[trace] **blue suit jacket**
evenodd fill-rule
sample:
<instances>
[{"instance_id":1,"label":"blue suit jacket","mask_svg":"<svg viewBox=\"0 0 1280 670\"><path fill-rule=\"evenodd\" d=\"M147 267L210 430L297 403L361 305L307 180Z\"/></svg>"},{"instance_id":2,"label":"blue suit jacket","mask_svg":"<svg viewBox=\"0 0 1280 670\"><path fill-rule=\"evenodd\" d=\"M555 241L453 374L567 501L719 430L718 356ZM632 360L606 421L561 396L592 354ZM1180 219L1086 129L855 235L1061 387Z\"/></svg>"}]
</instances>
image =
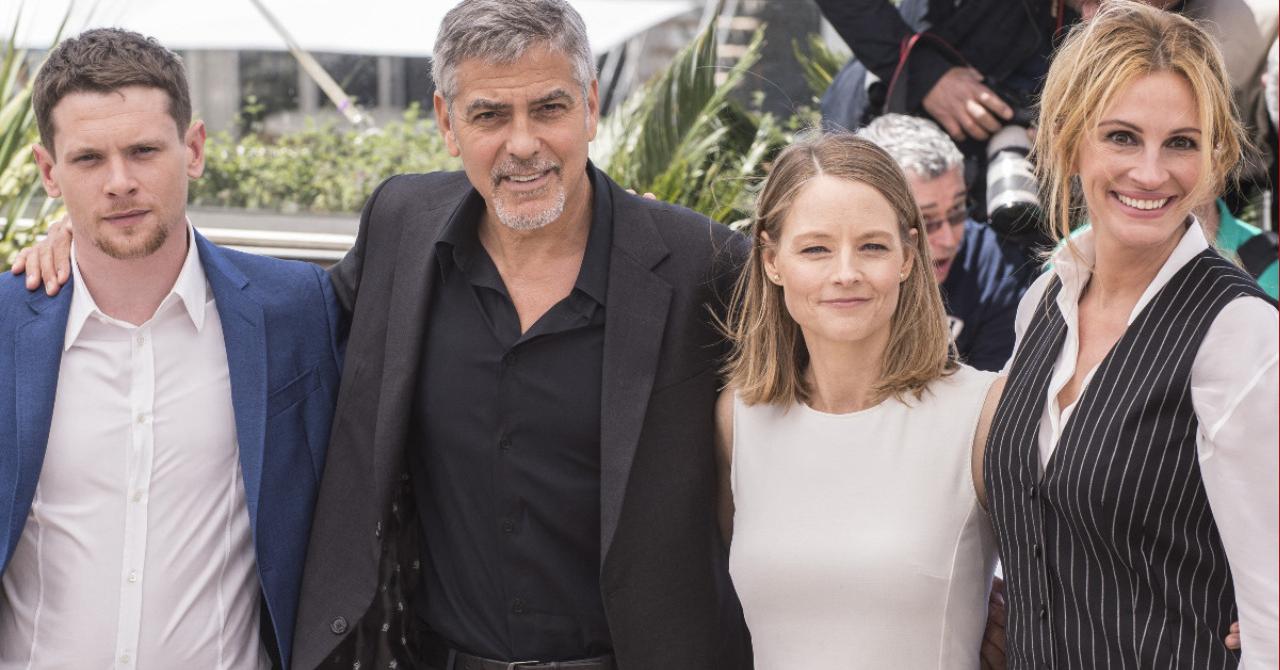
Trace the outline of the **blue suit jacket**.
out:
<instances>
[{"instance_id":1,"label":"blue suit jacket","mask_svg":"<svg viewBox=\"0 0 1280 670\"><path fill-rule=\"evenodd\" d=\"M224 333L240 459L262 591L281 660L288 667L305 553L336 400L342 350L338 308L328 276L315 265L266 258L220 248L195 234L201 264L212 290ZM53 299L41 291L27 292L21 278L6 272L0 275L0 529L0 575L7 567L26 522L46 449L73 286L69 284Z\"/></svg>"}]
</instances>

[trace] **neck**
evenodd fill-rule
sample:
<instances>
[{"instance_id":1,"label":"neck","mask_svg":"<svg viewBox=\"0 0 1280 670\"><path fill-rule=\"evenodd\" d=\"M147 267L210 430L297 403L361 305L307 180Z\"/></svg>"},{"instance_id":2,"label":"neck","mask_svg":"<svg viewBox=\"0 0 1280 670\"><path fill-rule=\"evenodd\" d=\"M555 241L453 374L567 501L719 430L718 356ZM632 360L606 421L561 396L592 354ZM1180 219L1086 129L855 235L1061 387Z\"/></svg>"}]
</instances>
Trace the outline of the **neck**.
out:
<instances>
[{"instance_id":1,"label":"neck","mask_svg":"<svg viewBox=\"0 0 1280 670\"><path fill-rule=\"evenodd\" d=\"M101 311L111 317L137 326L149 320L172 289L184 263L190 242L185 228L172 236L180 238L175 243L172 239L154 253L143 258L123 260L108 256L91 243L78 245L76 259L81 278Z\"/></svg>"},{"instance_id":2,"label":"neck","mask_svg":"<svg viewBox=\"0 0 1280 670\"><path fill-rule=\"evenodd\" d=\"M809 405L816 410L833 414L842 414L864 410L877 404L875 386L881 379L884 353L888 343L888 328L883 332L856 343L824 341L806 337L806 344L809 354L809 364L805 374L810 388Z\"/></svg>"},{"instance_id":3,"label":"neck","mask_svg":"<svg viewBox=\"0 0 1280 670\"><path fill-rule=\"evenodd\" d=\"M1095 236L1095 263L1087 289L1102 308L1117 303L1131 304L1136 301L1146 289L1172 253L1181 239L1182 234L1176 234L1156 248L1135 249L1119 244L1105 236Z\"/></svg>"}]
</instances>

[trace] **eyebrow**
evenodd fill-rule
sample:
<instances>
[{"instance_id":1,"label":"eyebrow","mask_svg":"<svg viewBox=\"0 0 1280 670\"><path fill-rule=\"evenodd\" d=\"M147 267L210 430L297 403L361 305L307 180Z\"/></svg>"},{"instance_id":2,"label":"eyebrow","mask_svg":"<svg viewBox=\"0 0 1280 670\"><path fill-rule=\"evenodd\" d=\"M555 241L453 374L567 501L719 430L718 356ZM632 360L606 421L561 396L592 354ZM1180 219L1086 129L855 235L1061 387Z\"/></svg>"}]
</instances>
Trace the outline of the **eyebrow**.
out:
<instances>
[{"instance_id":1,"label":"eyebrow","mask_svg":"<svg viewBox=\"0 0 1280 670\"><path fill-rule=\"evenodd\" d=\"M513 109L513 105L506 103L502 103L483 98L479 98L469 103L466 107L466 112L468 116L484 111L501 112L507 112ZM536 106L559 100L573 101L572 96L563 89L558 88L529 102L530 107Z\"/></svg>"},{"instance_id":2,"label":"eyebrow","mask_svg":"<svg viewBox=\"0 0 1280 670\"><path fill-rule=\"evenodd\" d=\"M1129 122L1117 119L1102 120L1098 125L1100 127L1110 125L1117 125L1131 130L1140 134L1142 133L1142 129L1138 126ZM1201 134L1200 128L1191 127L1183 127L1169 131L1168 135L1187 134L1192 134L1190 133Z\"/></svg>"}]
</instances>

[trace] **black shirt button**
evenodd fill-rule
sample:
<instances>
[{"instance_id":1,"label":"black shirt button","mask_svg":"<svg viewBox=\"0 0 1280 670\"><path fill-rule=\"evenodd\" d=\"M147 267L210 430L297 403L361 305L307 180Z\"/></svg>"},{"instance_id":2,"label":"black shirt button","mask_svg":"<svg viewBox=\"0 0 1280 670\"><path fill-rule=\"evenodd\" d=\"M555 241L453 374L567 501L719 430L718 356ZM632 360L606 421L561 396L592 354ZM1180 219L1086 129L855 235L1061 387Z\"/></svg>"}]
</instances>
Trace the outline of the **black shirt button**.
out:
<instances>
[{"instance_id":1,"label":"black shirt button","mask_svg":"<svg viewBox=\"0 0 1280 670\"><path fill-rule=\"evenodd\" d=\"M502 531L507 534L513 533L515 529L515 523L510 520L504 520L501 525Z\"/></svg>"},{"instance_id":2,"label":"black shirt button","mask_svg":"<svg viewBox=\"0 0 1280 670\"><path fill-rule=\"evenodd\" d=\"M377 522L374 530L374 534L376 538L381 538L382 534L382 522Z\"/></svg>"},{"instance_id":3,"label":"black shirt button","mask_svg":"<svg viewBox=\"0 0 1280 670\"><path fill-rule=\"evenodd\" d=\"M499 445L500 450L505 451L511 450L512 442L509 437L504 437L499 440Z\"/></svg>"},{"instance_id":4,"label":"black shirt button","mask_svg":"<svg viewBox=\"0 0 1280 670\"><path fill-rule=\"evenodd\" d=\"M509 367L515 364L516 360L516 355L514 351L505 353L502 359L502 363L504 367Z\"/></svg>"},{"instance_id":5,"label":"black shirt button","mask_svg":"<svg viewBox=\"0 0 1280 670\"><path fill-rule=\"evenodd\" d=\"M512 612L516 614L524 614L526 611L526 602L520 598L516 598L512 603Z\"/></svg>"},{"instance_id":6,"label":"black shirt button","mask_svg":"<svg viewBox=\"0 0 1280 670\"><path fill-rule=\"evenodd\" d=\"M343 617L336 617L331 621L330 628L331 632L337 635L341 635L346 633L348 629L348 621Z\"/></svg>"}]
</instances>

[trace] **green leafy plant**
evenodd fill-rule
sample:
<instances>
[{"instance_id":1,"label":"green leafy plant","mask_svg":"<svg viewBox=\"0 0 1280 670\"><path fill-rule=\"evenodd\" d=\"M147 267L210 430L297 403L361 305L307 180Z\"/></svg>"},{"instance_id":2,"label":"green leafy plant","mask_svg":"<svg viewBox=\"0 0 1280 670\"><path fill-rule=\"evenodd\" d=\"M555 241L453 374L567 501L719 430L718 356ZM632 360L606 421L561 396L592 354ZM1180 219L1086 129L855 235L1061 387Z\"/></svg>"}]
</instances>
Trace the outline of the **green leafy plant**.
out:
<instances>
[{"instance_id":1,"label":"green leafy plant","mask_svg":"<svg viewBox=\"0 0 1280 670\"><path fill-rule=\"evenodd\" d=\"M253 133L237 140L222 132L208 141L205 176L191 184L190 197L191 204L277 210L287 212L357 212L378 183L396 173L459 169L460 163L449 155L433 121L423 117L416 105L405 112L402 119L373 130L340 127L330 124L315 126L274 139Z\"/></svg>"},{"instance_id":2,"label":"green leafy plant","mask_svg":"<svg viewBox=\"0 0 1280 670\"><path fill-rule=\"evenodd\" d=\"M27 71L27 52L16 48L17 26L21 23L20 14L8 39L0 45L0 271L6 271L15 253L32 242L46 227L59 208L59 202L44 196L38 168L30 148L39 136L31 103L32 83Z\"/></svg>"},{"instance_id":3,"label":"green leafy plant","mask_svg":"<svg viewBox=\"0 0 1280 670\"><path fill-rule=\"evenodd\" d=\"M617 181L640 192L653 192L659 200L686 206L725 223L742 222L749 218L755 191L765 173L767 162L790 139L775 117L747 109L731 97L758 58L765 29L757 29L741 59L729 69L717 67L715 21L711 22L673 60L671 65L633 95L605 123L596 153L598 164Z\"/></svg>"},{"instance_id":4,"label":"green leafy plant","mask_svg":"<svg viewBox=\"0 0 1280 670\"><path fill-rule=\"evenodd\" d=\"M820 98L831 84L835 76L849 60L849 56L831 49L821 35L811 33L802 43L798 40L792 41L793 52L802 70L803 75L816 100Z\"/></svg>"}]
</instances>

